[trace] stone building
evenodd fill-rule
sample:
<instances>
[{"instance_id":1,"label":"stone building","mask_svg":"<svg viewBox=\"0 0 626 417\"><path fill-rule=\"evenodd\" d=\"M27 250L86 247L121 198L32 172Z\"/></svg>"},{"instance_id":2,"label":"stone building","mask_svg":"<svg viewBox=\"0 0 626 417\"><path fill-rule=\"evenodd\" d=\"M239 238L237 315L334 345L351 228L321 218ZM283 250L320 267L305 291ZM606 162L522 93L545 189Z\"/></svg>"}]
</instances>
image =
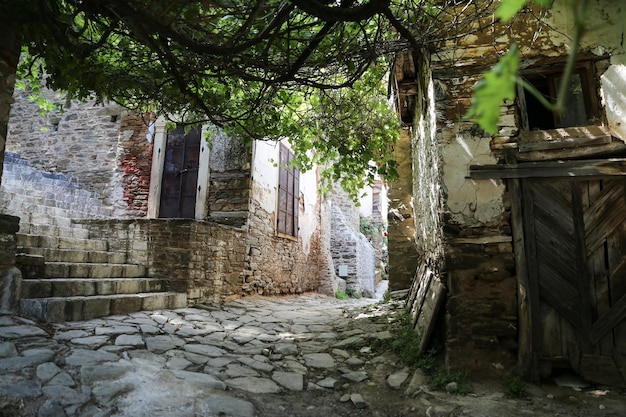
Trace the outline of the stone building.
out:
<instances>
[{"instance_id":1,"label":"stone building","mask_svg":"<svg viewBox=\"0 0 626 417\"><path fill-rule=\"evenodd\" d=\"M521 54L521 76L546 97L553 97L565 66L574 20L569 3L556 2L550 11L536 6L525 9L509 24L488 24L494 16L475 21L476 33L438 45L437 52L415 51L398 56L394 72L398 104L412 156L412 205L401 219L412 219L414 247L407 249L416 264L409 302L424 349L436 328L443 342L448 368L494 375L518 365L533 380L568 368L594 382L624 385L626 341L625 303L626 292L622 282L626 274L626 182L625 109L626 59L623 42L626 10L620 2L599 1L590 6L585 33L577 53L570 85L567 110L557 115L539 105L535 97L520 89L515 100L502 105L498 135L489 135L464 118L471 102L472 86L516 41ZM470 11L460 6L449 15L460 16Z\"/></svg>"},{"instance_id":2,"label":"stone building","mask_svg":"<svg viewBox=\"0 0 626 417\"><path fill-rule=\"evenodd\" d=\"M324 198L317 191L319 169L301 173L288 163L294 158L288 142L256 141L249 147L208 126L201 129L168 128L164 120L128 112L118 106L75 102L68 108L41 115L24 91L16 91L11 113L0 197L0 211L20 217L18 264L23 272L22 308L45 320L77 319L139 309L179 306L201 302L219 302L252 294L273 295L318 291L333 294L339 286L337 253L331 250L331 239L354 239L359 243L353 257L339 259L355 276L350 284L355 293L373 294L374 268L371 243L362 241L357 224L341 219L354 213L354 204L343 198ZM134 278L144 279L139 286L125 282ZM150 299L147 294L159 293L167 297ZM62 98L59 94L49 93L51 102ZM112 278L104 284L94 279ZM119 292L133 293L122 297Z\"/></svg>"}]
</instances>

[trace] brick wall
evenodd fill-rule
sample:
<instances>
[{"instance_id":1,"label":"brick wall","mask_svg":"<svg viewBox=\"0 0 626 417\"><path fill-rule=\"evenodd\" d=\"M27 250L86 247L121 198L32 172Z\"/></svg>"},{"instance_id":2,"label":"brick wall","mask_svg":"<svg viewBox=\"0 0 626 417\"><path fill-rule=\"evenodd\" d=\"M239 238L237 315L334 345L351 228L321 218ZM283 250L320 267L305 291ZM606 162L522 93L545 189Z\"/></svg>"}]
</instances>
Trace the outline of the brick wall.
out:
<instances>
[{"instance_id":1,"label":"brick wall","mask_svg":"<svg viewBox=\"0 0 626 417\"><path fill-rule=\"evenodd\" d=\"M112 203L117 210L115 214L124 217L128 216L145 217L147 210L152 160L153 145L149 124L155 121L151 115L125 114L122 119L120 128L121 132L117 147L117 168L114 175L121 178L121 187L111 192L122 192L121 198L113 198Z\"/></svg>"}]
</instances>

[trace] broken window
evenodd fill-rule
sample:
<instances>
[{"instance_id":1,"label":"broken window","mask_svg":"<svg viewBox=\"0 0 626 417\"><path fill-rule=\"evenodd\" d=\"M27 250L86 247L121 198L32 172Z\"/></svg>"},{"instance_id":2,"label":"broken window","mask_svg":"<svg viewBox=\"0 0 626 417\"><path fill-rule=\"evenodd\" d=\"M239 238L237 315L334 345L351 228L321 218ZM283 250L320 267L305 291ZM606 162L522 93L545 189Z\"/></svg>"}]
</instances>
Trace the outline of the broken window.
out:
<instances>
[{"instance_id":1,"label":"broken window","mask_svg":"<svg viewBox=\"0 0 626 417\"><path fill-rule=\"evenodd\" d=\"M579 63L575 69L568 85L565 108L560 112L553 112L545 108L536 97L525 90L520 91L520 109L523 130L544 130L591 125L597 120L597 105L596 92L591 63ZM552 103L556 102L557 92L561 83L563 69L560 65L555 68L536 70L523 74L523 78L529 83L533 85L542 96Z\"/></svg>"},{"instance_id":2,"label":"broken window","mask_svg":"<svg viewBox=\"0 0 626 417\"><path fill-rule=\"evenodd\" d=\"M279 181L278 198L277 232L296 237L298 230L299 192L299 171L292 163L294 156L293 152L281 143L280 148Z\"/></svg>"}]
</instances>

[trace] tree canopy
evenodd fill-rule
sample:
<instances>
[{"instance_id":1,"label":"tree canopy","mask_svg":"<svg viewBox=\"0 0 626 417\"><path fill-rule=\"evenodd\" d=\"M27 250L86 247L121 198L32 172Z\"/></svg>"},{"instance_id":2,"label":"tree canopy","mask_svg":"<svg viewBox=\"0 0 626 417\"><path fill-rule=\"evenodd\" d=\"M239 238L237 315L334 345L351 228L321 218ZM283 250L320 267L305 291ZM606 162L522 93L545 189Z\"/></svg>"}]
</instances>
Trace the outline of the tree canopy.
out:
<instances>
[{"instance_id":1,"label":"tree canopy","mask_svg":"<svg viewBox=\"0 0 626 417\"><path fill-rule=\"evenodd\" d=\"M22 62L22 74L29 74L36 89L37 77L45 76L48 87L67 91L68 98L112 100L138 112L153 111L165 115L175 115L187 123L210 122L243 139L276 139L288 136L294 144L301 168L311 167L314 162L329 166L323 175L332 182L340 182L353 196L363 180L373 179L377 172L393 177L395 173L392 152L400 124L388 104L385 77L394 53L409 48L417 50L471 30L473 22L459 20L454 28L440 22L449 21L448 1L421 0L146 0L129 2L125 0L24 0L0 5L0 17L20 34L26 54ZM468 7L476 7L476 18L490 10L491 1L467 1Z\"/></svg>"},{"instance_id":2,"label":"tree canopy","mask_svg":"<svg viewBox=\"0 0 626 417\"><path fill-rule=\"evenodd\" d=\"M323 176L333 182L339 182L354 195L363 182L373 178L377 172L393 177L395 173L392 151L400 124L388 102L385 77L395 53L407 49L421 51L480 29L481 18L492 14L495 0L137 0L23 0L0 4L0 19L5 27L19 34L24 50L20 73L29 75L34 89L43 76L49 87L65 91L71 99L95 98L114 101L139 112L153 111L163 115L174 115L186 124L210 122L245 140L290 138L294 144L297 158L303 169L318 163L329 167ZM525 0L513 0L506 3L524 4Z\"/></svg>"}]
</instances>

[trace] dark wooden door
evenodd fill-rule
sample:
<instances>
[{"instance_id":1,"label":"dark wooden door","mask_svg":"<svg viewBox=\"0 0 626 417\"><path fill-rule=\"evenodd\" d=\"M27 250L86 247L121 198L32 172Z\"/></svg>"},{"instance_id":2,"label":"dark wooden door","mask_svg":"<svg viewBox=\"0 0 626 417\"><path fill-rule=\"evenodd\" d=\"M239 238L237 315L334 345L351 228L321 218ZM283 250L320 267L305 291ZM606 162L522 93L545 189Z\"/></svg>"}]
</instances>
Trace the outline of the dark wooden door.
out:
<instances>
[{"instance_id":1,"label":"dark wooden door","mask_svg":"<svg viewBox=\"0 0 626 417\"><path fill-rule=\"evenodd\" d=\"M626 339L626 179L587 180L527 179L522 182L525 239L529 280L529 291L533 306L532 332L533 348L540 361L544 375L565 364L590 381L624 386Z\"/></svg>"},{"instance_id":2,"label":"dark wooden door","mask_svg":"<svg viewBox=\"0 0 626 417\"><path fill-rule=\"evenodd\" d=\"M166 218L195 218L196 195L199 161L201 133L201 129L192 129L187 133L180 127L168 133L162 183L159 217Z\"/></svg>"}]
</instances>

